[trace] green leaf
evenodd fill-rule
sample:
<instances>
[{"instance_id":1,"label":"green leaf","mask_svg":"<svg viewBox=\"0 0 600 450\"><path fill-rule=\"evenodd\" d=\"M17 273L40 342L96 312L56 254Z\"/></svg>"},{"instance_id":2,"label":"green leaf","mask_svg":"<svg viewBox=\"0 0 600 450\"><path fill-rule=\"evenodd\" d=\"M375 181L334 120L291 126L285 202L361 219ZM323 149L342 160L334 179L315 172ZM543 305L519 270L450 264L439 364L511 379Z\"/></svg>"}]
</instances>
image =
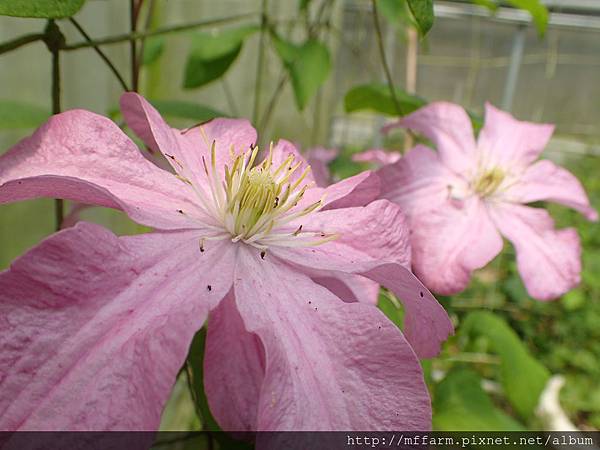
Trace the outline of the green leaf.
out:
<instances>
[{"instance_id":1,"label":"green leaf","mask_svg":"<svg viewBox=\"0 0 600 450\"><path fill-rule=\"evenodd\" d=\"M356 86L346 93L344 100L345 112L351 112L365 110L369 110L396 117L398 113L393 100L389 89L387 85L378 83L372 83L363 85ZM397 89L396 94L400 107L402 115L406 115L423 106L427 103L424 99Z\"/></svg>"},{"instance_id":2,"label":"green leaf","mask_svg":"<svg viewBox=\"0 0 600 450\"><path fill-rule=\"evenodd\" d=\"M259 28L255 26L248 26L239 28L227 30L216 34L200 33L193 34L191 50L186 63L184 79L184 88L195 88L203 86L221 77L226 72L236 59L242 48L244 39Z\"/></svg>"},{"instance_id":3,"label":"green leaf","mask_svg":"<svg viewBox=\"0 0 600 450\"><path fill-rule=\"evenodd\" d=\"M380 293L377 306L386 316L389 319L402 331L403 327L404 312L400 304L394 304L391 299L380 290Z\"/></svg>"},{"instance_id":4,"label":"green leaf","mask_svg":"<svg viewBox=\"0 0 600 450\"><path fill-rule=\"evenodd\" d=\"M210 411L207 398L204 390L203 379L203 366L206 337L206 329L202 328L193 338L189 351L186 363L186 369L189 385L197 412L200 417L203 431L221 431L220 427L212 415ZM236 450L249 450L253 447L246 442L242 442L235 440L224 433L215 433L214 436L219 442L220 448Z\"/></svg>"},{"instance_id":5,"label":"green leaf","mask_svg":"<svg viewBox=\"0 0 600 450\"><path fill-rule=\"evenodd\" d=\"M0 100L0 129L14 129L33 128L38 126L48 118L51 114L46 109L33 105L15 101L7 100Z\"/></svg>"},{"instance_id":6,"label":"green leaf","mask_svg":"<svg viewBox=\"0 0 600 450\"><path fill-rule=\"evenodd\" d=\"M304 11L308 10L309 6L310 6L311 0L299 0L298 3L298 10L300 11Z\"/></svg>"},{"instance_id":7,"label":"green leaf","mask_svg":"<svg viewBox=\"0 0 600 450\"><path fill-rule=\"evenodd\" d=\"M396 27L401 28L405 26L412 26L417 27L416 23L413 19L409 9L408 9L406 0L378 0L378 6L381 13L390 23Z\"/></svg>"},{"instance_id":8,"label":"green leaf","mask_svg":"<svg viewBox=\"0 0 600 450\"><path fill-rule=\"evenodd\" d=\"M517 412L524 418L531 417L538 403L539 397L545 387L550 375L547 369L531 356L526 347L515 333L504 320L490 312L480 311L469 314L462 325L462 332L472 336L483 336L487 338L493 351L500 356L501 361L499 378L508 399Z\"/></svg>"},{"instance_id":9,"label":"green leaf","mask_svg":"<svg viewBox=\"0 0 600 450\"><path fill-rule=\"evenodd\" d=\"M549 15L547 8L542 4L540 0L507 0L508 3L514 7L528 11L531 15L538 32L540 36L543 36L547 27Z\"/></svg>"},{"instance_id":10,"label":"green leaf","mask_svg":"<svg viewBox=\"0 0 600 450\"><path fill-rule=\"evenodd\" d=\"M299 110L303 110L307 103L317 92L319 88L327 78L331 69L331 64L329 50L324 44L314 39L309 39L303 44L299 46L285 40L274 34L273 39L276 50L291 78L296 104Z\"/></svg>"},{"instance_id":11,"label":"green leaf","mask_svg":"<svg viewBox=\"0 0 600 450\"><path fill-rule=\"evenodd\" d=\"M150 100L150 103L164 116L176 118L190 119L199 122L203 122L218 117L226 117L226 114L204 105L195 103L175 100Z\"/></svg>"},{"instance_id":12,"label":"green leaf","mask_svg":"<svg viewBox=\"0 0 600 450\"><path fill-rule=\"evenodd\" d=\"M64 18L72 16L83 6L85 0L0 0L0 15L19 17L36 18L46 18L53 19Z\"/></svg>"},{"instance_id":13,"label":"green leaf","mask_svg":"<svg viewBox=\"0 0 600 450\"><path fill-rule=\"evenodd\" d=\"M407 0L409 8L417 24L417 26L421 36L425 36L434 24L434 17L433 0Z\"/></svg>"},{"instance_id":14,"label":"green leaf","mask_svg":"<svg viewBox=\"0 0 600 450\"><path fill-rule=\"evenodd\" d=\"M144 43L144 51L142 61L142 65L150 65L157 61L163 53L165 45L165 40L163 36L153 36L146 39Z\"/></svg>"},{"instance_id":15,"label":"green leaf","mask_svg":"<svg viewBox=\"0 0 600 450\"><path fill-rule=\"evenodd\" d=\"M455 369L448 373L435 389L433 408L433 426L435 430L446 431L520 431L525 429L522 425L496 407L481 386L481 380L477 374L467 369Z\"/></svg>"}]
</instances>

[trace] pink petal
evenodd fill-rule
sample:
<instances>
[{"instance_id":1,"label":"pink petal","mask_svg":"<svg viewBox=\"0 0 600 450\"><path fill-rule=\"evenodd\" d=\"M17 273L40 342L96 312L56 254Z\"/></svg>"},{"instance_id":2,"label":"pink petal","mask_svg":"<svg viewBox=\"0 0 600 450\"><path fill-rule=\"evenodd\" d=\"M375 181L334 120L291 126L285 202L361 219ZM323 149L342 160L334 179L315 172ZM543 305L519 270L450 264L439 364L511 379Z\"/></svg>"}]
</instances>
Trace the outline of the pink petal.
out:
<instances>
[{"instance_id":1,"label":"pink petal","mask_svg":"<svg viewBox=\"0 0 600 450\"><path fill-rule=\"evenodd\" d=\"M450 295L464 290L468 284L473 271L487 265L502 249L503 241L488 213L486 205L477 198L470 198L459 204L449 203L437 209L411 217L413 264L416 275L433 291L445 295Z\"/></svg>"},{"instance_id":2,"label":"pink petal","mask_svg":"<svg viewBox=\"0 0 600 450\"><path fill-rule=\"evenodd\" d=\"M520 178L518 183L509 188L505 194L507 198L516 203L528 203L542 200L556 202L575 209L582 213L590 220L597 221L598 217L597 211L590 206L589 200L582 185L576 177L568 171L548 160L541 160L528 167Z\"/></svg>"},{"instance_id":3,"label":"pink petal","mask_svg":"<svg viewBox=\"0 0 600 450\"><path fill-rule=\"evenodd\" d=\"M478 145L479 151L483 154L486 162L491 165L497 165L507 168L524 168L537 159L550 139L554 129L554 125L546 124L538 124L517 120L508 113L498 109L486 102L485 111L485 123L479 134Z\"/></svg>"},{"instance_id":4,"label":"pink petal","mask_svg":"<svg viewBox=\"0 0 600 450\"><path fill-rule=\"evenodd\" d=\"M0 383L0 430L154 430L158 427L162 409L188 350L192 336L202 325L208 312L230 289L232 281L233 253L231 244L210 241L201 255L197 245L198 235L196 231L155 233L119 238L100 226L81 223L52 236L13 263L10 269L0 274Z\"/></svg>"},{"instance_id":5,"label":"pink petal","mask_svg":"<svg viewBox=\"0 0 600 450\"><path fill-rule=\"evenodd\" d=\"M379 167L394 163L401 159L402 156L401 153L394 151L389 151L382 149L372 149L357 153L352 155L352 160L356 162L362 162L374 164L374 165Z\"/></svg>"},{"instance_id":6,"label":"pink petal","mask_svg":"<svg viewBox=\"0 0 600 450\"><path fill-rule=\"evenodd\" d=\"M312 277L315 282L327 288L338 297L348 302L361 302L369 304L376 305L378 301L380 288L378 283L374 282L369 279L359 275L350 275L343 273L336 273L334 277Z\"/></svg>"},{"instance_id":7,"label":"pink petal","mask_svg":"<svg viewBox=\"0 0 600 450\"><path fill-rule=\"evenodd\" d=\"M278 167L285 162L285 161L290 155L294 157L294 161L292 162L292 166L301 163L301 164L290 177L290 181L295 182L301 175L308 166L308 162L306 160L301 154L296 146L292 143L284 139L280 139L272 148L272 161L274 167ZM304 180L304 184L312 183L314 180L312 171L309 171Z\"/></svg>"},{"instance_id":8,"label":"pink petal","mask_svg":"<svg viewBox=\"0 0 600 450\"><path fill-rule=\"evenodd\" d=\"M144 140L149 147L160 150L171 164L174 170L195 183L199 187L204 185L203 169L204 165L202 158L204 157L207 165L210 164L211 148L214 141L216 150L217 170L223 174L224 164L230 164L230 150L233 150L236 155L247 150L256 143L256 131L246 119L215 119L186 130L179 130L171 128L162 118L156 109L140 95L129 91L121 96L121 108L126 121L131 128Z\"/></svg>"},{"instance_id":9,"label":"pink petal","mask_svg":"<svg viewBox=\"0 0 600 450\"><path fill-rule=\"evenodd\" d=\"M195 195L189 187L167 172L159 169L143 157L133 142L110 120L90 112L79 110L73 110L54 116L30 137L23 140L0 157L0 204L43 196L64 198L85 203L122 209L135 221L154 227L168 229L189 227L194 222L191 218L197 210ZM179 209L190 213L186 215L178 214Z\"/></svg>"},{"instance_id":10,"label":"pink petal","mask_svg":"<svg viewBox=\"0 0 600 450\"><path fill-rule=\"evenodd\" d=\"M435 102L427 105L400 120L397 124L386 127L384 131L396 126L413 130L422 134L432 141L440 155L442 163L459 175L465 173L476 165L476 145L470 118L464 109L458 105L446 102Z\"/></svg>"},{"instance_id":11,"label":"pink petal","mask_svg":"<svg viewBox=\"0 0 600 450\"><path fill-rule=\"evenodd\" d=\"M517 253L517 265L528 292L531 296L539 300L550 300L558 297L577 285L580 281L581 265L581 249L578 235L575 229L569 228L555 231L553 220L545 210L507 203L497 205L491 210L493 219L500 230L514 245Z\"/></svg>"},{"instance_id":12,"label":"pink petal","mask_svg":"<svg viewBox=\"0 0 600 450\"><path fill-rule=\"evenodd\" d=\"M446 204L455 191L466 192L467 188L467 181L456 175L442 164L438 154L427 147L418 145L407 153L403 158L396 163L384 166L376 172L381 179L381 197L388 199L399 205L404 212L410 216L419 214L439 208Z\"/></svg>"},{"instance_id":13,"label":"pink petal","mask_svg":"<svg viewBox=\"0 0 600 450\"><path fill-rule=\"evenodd\" d=\"M231 292L209 316L204 362L204 385L211 412L222 429L229 431L254 431L256 426L259 397L265 371L264 350L257 335L247 332Z\"/></svg>"},{"instance_id":14,"label":"pink petal","mask_svg":"<svg viewBox=\"0 0 600 450\"><path fill-rule=\"evenodd\" d=\"M395 293L403 303L406 311L405 322L405 335L419 357L433 357L439 352L441 343L452 333L452 325L445 311L423 285L409 270L410 258L408 251L408 230L402 218L402 214L397 206L385 200L378 200L364 207L350 208L320 212L312 216L303 229L310 230L322 230L328 233L339 233L339 239L312 248L292 248L273 247L269 250L272 255L301 267L307 273L315 277L335 276L337 272L362 275L386 287Z\"/></svg>"},{"instance_id":15,"label":"pink petal","mask_svg":"<svg viewBox=\"0 0 600 450\"><path fill-rule=\"evenodd\" d=\"M307 190L302 200L299 204L299 209L324 198L323 205L323 210L351 207L354 206L362 206L376 199L380 192L380 183L379 178L374 172L366 171L351 177L340 181L324 188L317 187Z\"/></svg>"},{"instance_id":16,"label":"pink petal","mask_svg":"<svg viewBox=\"0 0 600 450\"><path fill-rule=\"evenodd\" d=\"M247 330L258 335L265 347L266 369L258 406L257 430L387 430L392 429L425 430L431 427L430 403L418 361L398 329L375 307L359 303L345 303L301 273L283 264L260 259L258 250L240 248L234 287L237 305Z\"/></svg>"}]
</instances>

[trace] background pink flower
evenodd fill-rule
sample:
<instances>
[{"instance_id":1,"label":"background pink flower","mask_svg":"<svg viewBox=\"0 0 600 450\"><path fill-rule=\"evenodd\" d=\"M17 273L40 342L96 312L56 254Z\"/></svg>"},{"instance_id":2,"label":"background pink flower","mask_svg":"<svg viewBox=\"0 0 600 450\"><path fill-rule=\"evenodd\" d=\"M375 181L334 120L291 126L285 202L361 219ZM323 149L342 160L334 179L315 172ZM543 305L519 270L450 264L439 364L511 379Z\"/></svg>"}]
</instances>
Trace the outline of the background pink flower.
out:
<instances>
[{"instance_id":1,"label":"background pink flower","mask_svg":"<svg viewBox=\"0 0 600 450\"><path fill-rule=\"evenodd\" d=\"M392 164L398 161L402 156L399 152L393 151L389 151L382 149L370 149L365 151L353 154L351 159L356 162L363 162L370 163L377 167L380 167L388 164Z\"/></svg>"},{"instance_id":2,"label":"background pink flower","mask_svg":"<svg viewBox=\"0 0 600 450\"><path fill-rule=\"evenodd\" d=\"M473 271L486 265L499 253L503 245L501 233L516 247L518 268L529 294L536 299L545 300L556 298L579 283L581 269L579 237L574 229L555 230L553 220L545 210L528 207L523 204L542 200L556 202L578 210L591 220L598 218L578 180L569 172L547 160L536 161L553 132L553 126L519 121L486 103L485 123L476 141L469 117L460 106L440 101L426 106L403 119L396 125L420 132L435 144L437 152L419 144L398 162L379 170L382 181L382 197L396 202L409 217L412 233L414 271L432 290L444 294L456 293L465 288Z\"/></svg>"},{"instance_id":3,"label":"background pink flower","mask_svg":"<svg viewBox=\"0 0 600 450\"><path fill-rule=\"evenodd\" d=\"M143 157L131 140L110 120L80 109L53 116L47 123L0 158L0 203L49 196L122 209L133 219L157 230L152 233L118 238L104 228L83 222L47 238L0 275L0 430L150 430L158 428L161 412L196 331L208 320L205 366L206 393L216 420L226 430L426 429L431 426L430 400L417 357L433 357L453 328L444 310L411 272L407 228L398 207L385 200L372 201L378 194L378 179L369 171L325 188L304 188L310 177L285 151L290 143L280 142L263 165L246 165L255 155L256 132L246 120L218 119L189 130L173 130L140 95L124 94L121 105L127 122L148 145L163 152L176 174L161 169ZM373 305L361 302L347 279L366 277L391 289L404 303L406 313L404 334Z\"/></svg>"}]
</instances>

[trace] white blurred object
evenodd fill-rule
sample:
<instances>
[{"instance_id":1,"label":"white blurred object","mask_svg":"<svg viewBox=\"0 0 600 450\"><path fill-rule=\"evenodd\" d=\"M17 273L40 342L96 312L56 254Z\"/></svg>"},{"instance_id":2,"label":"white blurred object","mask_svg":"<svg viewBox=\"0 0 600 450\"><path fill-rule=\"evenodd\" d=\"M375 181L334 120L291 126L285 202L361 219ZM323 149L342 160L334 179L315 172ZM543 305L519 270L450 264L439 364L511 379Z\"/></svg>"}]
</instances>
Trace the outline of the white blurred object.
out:
<instances>
[{"instance_id":1,"label":"white blurred object","mask_svg":"<svg viewBox=\"0 0 600 450\"><path fill-rule=\"evenodd\" d=\"M554 375L548 381L540 397L538 405L536 409L536 414L542 422L545 430L550 431L579 431L575 425L571 422L561 407L559 399L559 393L565 383L565 378L560 375Z\"/></svg>"}]
</instances>

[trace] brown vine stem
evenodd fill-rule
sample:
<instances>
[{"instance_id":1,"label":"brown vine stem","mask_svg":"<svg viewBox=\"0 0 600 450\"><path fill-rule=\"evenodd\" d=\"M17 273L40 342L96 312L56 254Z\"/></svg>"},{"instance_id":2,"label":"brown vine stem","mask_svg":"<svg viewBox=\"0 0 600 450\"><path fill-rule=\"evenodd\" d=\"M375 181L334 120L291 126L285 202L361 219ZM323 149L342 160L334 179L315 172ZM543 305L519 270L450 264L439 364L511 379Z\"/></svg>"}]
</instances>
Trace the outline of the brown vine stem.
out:
<instances>
[{"instance_id":1,"label":"brown vine stem","mask_svg":"<svg viewBox=\"0 0 600 450\"><path fill-rule=\"evenodd\" d=\"M27 44L43 40L46 34L38 33L33 34L27 34L7 42L0 44L0 54L6 53L16 49Z\"/></svg>"},{"instance_id":2,"label":"brown vine stem","mask_svg":"<svg viewBox=\"0 0 600 450\"><path fill-rule=\"evenodd\" d=\"M95 39L89 42L87 41L65 45L60 49L66 51L71 51L95 46L110 45L141 39L152 36L162 35L172 33L186 31L197 28L222 24L239 21L248 18L256 16L256 13L246 13L233 16L189 23L180 25L172 26L145 31L138 31L131 33L123 34L100 39Z\"/></svg>"},{"instance_id":3,"label":"brown vine stem","mask_svg":"<svg viewBox=\"0 0 600 450\"><path fill-rule=\"evenodd\" d=\"M399 116L402 116L402 110L397 97L391 72L386 58L383 37L381 29L377 6L377 0L372 0L372 12L378 46L379 51L382 64L392 100Z\"/></svg>"},{"instance_id":4,"label":"brown vine stem","mask_svg":"<svg viewBox=\"0 0 600 450\"><path fill-rule=\"evenodd\" d=\"M124 79L121 75L118 70L110 60L108 57L98 46L94 45L93 48L100 57L107 65L111 71L115 76L125 91L128 91L129 89ZM86 40L86 41L91 42L92 40L91 38L79 23L73 18L69 18L69 20Z\"/></svg>"},{"instance_id":5,"label":"brown vine stem","mask_svg":"<svg viewBox=\"0 0 600 450\"><path fill-rule=\"evenodd\" d=\"M44 35L44 41L52 55L51 62L51 91L52 113L57 114L61 112L61 84L60 61L60 48L63 42L64 37L56 24L53 20L49 20ZM55 199L55 227L56 231L60 230L63 221L64 213L64 203L63 199Z\"/></svg>"},{"instance_id":6,"label":"brown vine stem","mask_svg":"<svg viewBox=\"0 0 600 450\"><path fill-rule=\"evenodd\" d=\"M138 92L139 88L139 68L137 50L137 43L136 39L132 37L129 42L130 46L130 56L131 78L131 84L133 92ZM133 36L137 30L137 23L143 0L130 0L130 30Z\"/></svg>"}]
</instances>

